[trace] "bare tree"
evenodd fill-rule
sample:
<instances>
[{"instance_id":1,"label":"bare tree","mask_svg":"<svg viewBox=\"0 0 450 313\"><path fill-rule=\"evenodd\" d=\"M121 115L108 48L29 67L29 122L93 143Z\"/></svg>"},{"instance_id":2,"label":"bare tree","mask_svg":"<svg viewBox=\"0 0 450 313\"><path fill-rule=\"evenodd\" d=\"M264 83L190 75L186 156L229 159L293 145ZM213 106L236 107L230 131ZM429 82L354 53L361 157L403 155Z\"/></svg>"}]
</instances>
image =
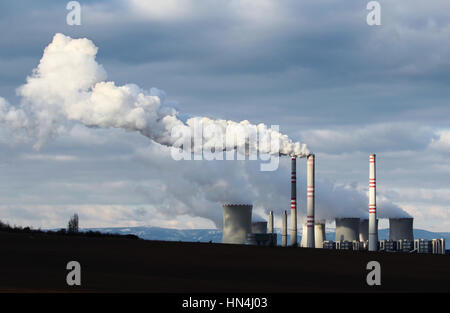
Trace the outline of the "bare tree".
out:
<instances>
[{"instance_id":1,"label":"bare tree","mask_svg":"<svg viewBox=\"0 0 450 313\"><path fill-rule=\"evenodd\" d=\"M77 233L79 230L79 221L78 214L74 214L70 219L68 225L68 232L71 233Z\"/></svg>"}]
</instances>

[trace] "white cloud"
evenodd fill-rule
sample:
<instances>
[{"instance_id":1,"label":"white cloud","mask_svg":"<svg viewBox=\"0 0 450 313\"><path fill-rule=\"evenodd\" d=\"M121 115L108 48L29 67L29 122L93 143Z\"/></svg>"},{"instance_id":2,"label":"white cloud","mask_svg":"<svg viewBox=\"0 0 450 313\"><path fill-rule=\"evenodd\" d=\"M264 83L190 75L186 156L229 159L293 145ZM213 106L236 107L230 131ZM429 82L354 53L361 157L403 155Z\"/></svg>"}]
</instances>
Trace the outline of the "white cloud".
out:
<instances>
[{"instance_id":1,"label":"white cloud","mask_svg":"<svg viewBox=\"0 0 450 313\"><path fill-rule=\"evenodd\" d=\"M450 130L440 130L438 133L439 137L433 139L430 145L431 150L435 150L438 152L446 153L450 153Z\"/></svg>"}]
</instances>

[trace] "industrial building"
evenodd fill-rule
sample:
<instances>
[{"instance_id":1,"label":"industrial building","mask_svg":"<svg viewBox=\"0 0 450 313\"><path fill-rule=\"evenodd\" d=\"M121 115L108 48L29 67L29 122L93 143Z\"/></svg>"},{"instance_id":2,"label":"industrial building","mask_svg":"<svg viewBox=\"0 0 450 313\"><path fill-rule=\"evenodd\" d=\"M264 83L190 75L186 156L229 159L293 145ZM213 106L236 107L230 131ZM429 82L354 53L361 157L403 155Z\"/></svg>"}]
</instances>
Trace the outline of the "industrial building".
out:
<instances>
[{"instance_id":1,"label":"industrial building","mask_svg":"<svg viewBox=\"0 0 450 313\"><path fill-rule=\"evenodd\" d=\"M389 240L378 240L378 221L376 207L376 154L369 155L369 191L368 218L348 217L335 217L336 226L335 241L326 240L325 221L315 221L315 154L309 154L307 158L306 215L302 223L302 235L300 247L361 251L406 252L445 254L445 238L428 240L424 239L414 239L413 230L413 217L389 217ZM252 221L252 204L223 204L223 243L269 246L277 245L277 235L274 230L274 212L270 210L268 221ZM290 212L290 246L297 247L297 181L296 158L291 157L291 189ZM281 246L288 247L288 212L283 210L281 216Z\"/></svg>"}]
</instances>

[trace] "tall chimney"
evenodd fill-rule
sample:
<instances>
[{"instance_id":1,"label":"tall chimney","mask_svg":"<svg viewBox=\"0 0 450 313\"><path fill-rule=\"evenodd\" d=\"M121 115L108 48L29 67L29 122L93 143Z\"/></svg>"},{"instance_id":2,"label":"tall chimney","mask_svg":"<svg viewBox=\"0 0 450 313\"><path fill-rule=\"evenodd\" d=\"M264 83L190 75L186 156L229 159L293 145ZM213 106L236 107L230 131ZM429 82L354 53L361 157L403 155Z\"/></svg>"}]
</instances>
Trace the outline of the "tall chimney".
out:
<instances>
[{"instance_id":1,"label":"tall chimney","mask_svg":"<svg viewBox=\"0 0 450 313\"><path fill-rule=\"evenodd\" d=\"M376 162L375 164L376 155L372 153L369 157L369 244L368 251L377 251L378 239L378 233L376 219Z\"/></svg>"},{"instance_id":2,"label":"tall chimney","mask_svg":"<svg viewBox=\"0 0 450 313\"><path fill-rule=\"evenodd\" d=\"M314 178L315 174L315 166L314 162L315 158L314 154L310 154L307 158L307 224L306 222L307 230L307 244L306 242L308 248L315 248L314 227L314 221L315 199L315 194L314 190L315 184Z\"/></svg>"},{"instance_id":3,"label":"tall chimney","mask_svg":"<svg viewBox=\"0 0 450 313\"><path fill-rule=\"evenodd\" d=\"M296 189L296 158L292 156L291 163L292 170L291 183L291 245L293 246L297 245L297 220Z\"/></svg>"},{"instance_id":4,"label":"tall chimney","mask_svg":"<svg viewBox=\"0 0 450 313\"><path fill-rule=\"evenodd\" d=\"M271 211L269 212L268 225L268 232L272 234L273 234L274 230L273 227L274 229L274 220L273 211Z\"/></svg>"},{"instance_id":5,"label":"tall chimney","mask_svg":"<svg viewBox=\"0 0 450 313\"><path fill-rule=\"evenodd\" d=\"M285 209L282 213L282 246L285 247L287 246L287 212Z\"/></svg>"}]
</instances>

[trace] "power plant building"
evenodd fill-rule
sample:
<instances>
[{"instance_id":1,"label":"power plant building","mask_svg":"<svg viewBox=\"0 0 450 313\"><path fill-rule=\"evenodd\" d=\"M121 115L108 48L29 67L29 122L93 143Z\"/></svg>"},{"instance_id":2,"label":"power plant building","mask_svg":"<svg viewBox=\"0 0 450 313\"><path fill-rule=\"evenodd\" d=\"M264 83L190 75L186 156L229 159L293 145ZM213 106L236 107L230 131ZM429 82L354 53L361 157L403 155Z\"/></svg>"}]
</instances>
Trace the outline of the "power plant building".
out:
<instances>
[{"instance_id":1,"label":"power plant building","mask_svg":"<svg viewBox=\"0 0 450 313\"><path fill-rule=\"evenodd\" d=\"M421 239L414 240L413 227L413 217L396 218L389 217L389 240L378 240L378 221L376 213L376 187L375 154L370 154L369 159L369 218L347 217L341 217L335 218L336 227L335 232L335 241L326 241L325 221L315 221L315 157L313 153L307 156L307 169L306 216L304 216L300 247L348 250L361 250L393 252L446 254L444 238L431 240ZM222 242L234 244L277 245L277 235L274 229L274 211L269 212L268 221L252 221L252 212L253 206L249 204L223 204L223 229ZM292 172L291 177L290 227L290 245L297 246L297 225L296 158L292 156L291 161ZM281 245L285 248L288 244L288 211L284 210L281 216Z\"/></svg>"}]
</instances>

